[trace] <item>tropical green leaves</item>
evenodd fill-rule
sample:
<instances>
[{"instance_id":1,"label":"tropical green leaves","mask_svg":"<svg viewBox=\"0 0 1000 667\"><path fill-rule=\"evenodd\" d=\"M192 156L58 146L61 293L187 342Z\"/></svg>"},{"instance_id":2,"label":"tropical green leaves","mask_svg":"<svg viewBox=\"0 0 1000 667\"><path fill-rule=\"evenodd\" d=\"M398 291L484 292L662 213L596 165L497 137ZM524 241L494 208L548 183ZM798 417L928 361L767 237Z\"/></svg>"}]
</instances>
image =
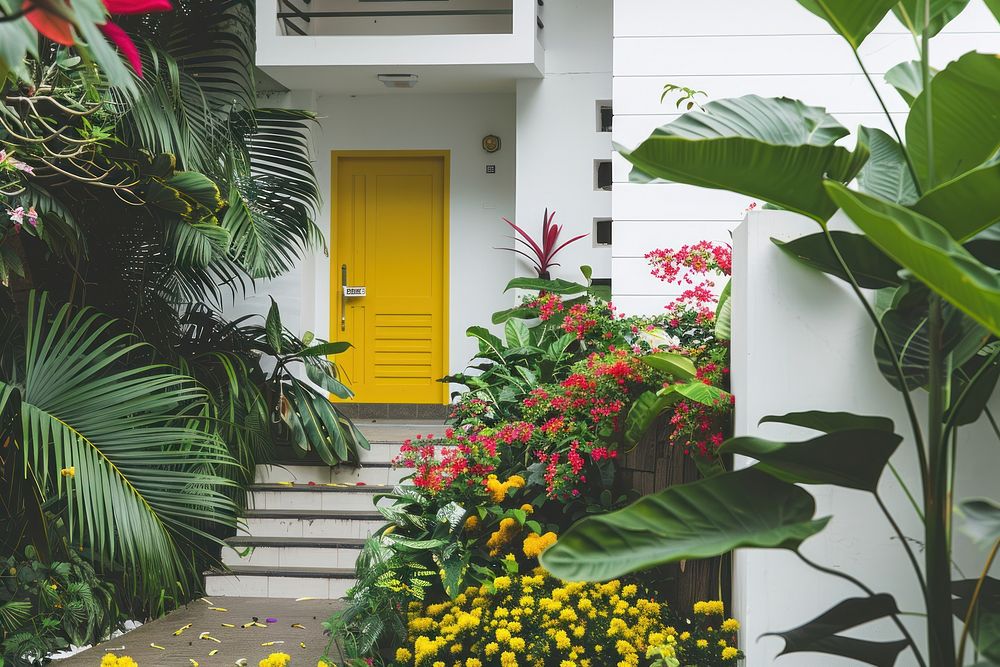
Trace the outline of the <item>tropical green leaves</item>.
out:
<instances>
[{"instance_id":1,"label":"tropical green leaves","mask_svg":"<svg viewBox=\"0 0 1000 667\"><path fill-rule=\"evenodd\" d=\"M759 460L757 468L787 482L810 484L830 484L874 493L886 465L902 440L900 436L882 429L840 429L803 442L778 442L750 436L731 438L719 448L719 454L738 454Z\"/></svg>"},{"instance_id":2,"label":"tropical green leaves","mask_svg":"<svg viewBox=\"0 0 1000 667\"><path fill-rule=\"evenodd\" d=\"M863 235L840 231L830 231L828 235L822 232L799 237L787 242L772 238L773 243L787 255L810 267L847 281L849 277L830 244L833 243L860 287L874 289L897 286L901 281L898 275L901 267L876 247Z\"/></svg>"},{"instance_id":3,"label":"tropical green leaves","mask_svg":"<svg viewBox=\"0 0 1000 667\"><path fill-rule=\"evenodd\" d=\"M951 180L940 185L929 191L912 206L914 210L938 223L950 233L957 241L964 242L1000 221L1000 162L970 170Z\"/></svg>"},{"instance_id":4,"label":"tropical green leaves","mask_svg":"<svg viewBox=\"0 0 1000 667\"><path fill-rule=\"evenodd\" d=\"M877 26L899 0L870 0L863 2L852 0L798 0L799 4L823 19L857 51L864 40Z\"/></svg>"},{"instance_id":5,"label":"tropical green leaves","mask_svg":"<svg viewBox=\"0 0 1000 667\"><path fill-rule=\"evenodd\" d=\"M861 126L858 132L858 143L863 146L870 152L871 156L858 175L858 183L861 191L904 205L912 204L919 196L902 147L884 131Z\"/></svg>"},{"instance_id":6,"label":"tropical green leaves","mask_svg":"<svg viewBox=\"0 0 1000 667\"><path fill-rule=\"evenodd\" d=\"M786 483L758 470L752 468L704 479L690 484L671 487L643 498L623 510L584 519L562 534L557 542L543 553L541 562L554 576L570 581L582 580L601 581L666 563L720 555L741 547L796 549L804 540L818 532L826 525L827 519L814 519L815 503L812 496L798 486Z\"/></svg>"},{"instance_id":7,"label":"tropical green leaves","mask_svg":"<svg viewBox=\"0 0 1000 667\"><path fill-rule=\"evenodd\" d=\"M853 152L832 144L847 134L847 130L821 108L786 98L766 98L750 95L707 103L702 111L690 112L656 131L634 151L618 150L635 168L632 177L642 180L657 178L746 194L824 222L836 211L836 206L822 188L822 179L829 178L846 183L856 177L868 156L867 148L861 146Z\"/></svg>"},{"instance_id":8,"label":"tropical green leaves","mask_svg":"<svg viewBox=\"0 0 1000 667\"><path fill-rule=\"evenodd\" d=\"M190 379L158 366L122 365L123 360L143 350L129 335L112 333L116 324L87 309L75 311L66 305L52 314L44 297L30 300L23 363L13 379L0 380L0 412L13 408L20 417L7 435L19 441L24 451L24 475L33 479L44 500L57 499L65 505L65 520L71 544L85 545L103 558L143 572L143 587L151 592L174 587L177 581L191 583L185 563L190 543L207 535L193 526L192 519L204 524L235 525L234 505L219 491L230 483L220 472L233 463L223 443L203 426L207 396ZM69 477L59 471L71 470Z\"/></svg>"},{"instance_id":9,"label":"tropical green leaves","mask_svg":"<svg viewBox=\"0 0 1000 667\"><path fill-rule=\"evenodd\" d=\"M1000 273L985 266L960 245L936 222L906 208L863 194L852 192L840 184L828 181L826 186L832 197L858 227L863 230L871 241L890 257L909 270L931 288L995 334L1000 335Z\"/></svg>"},{"instance_id":10,"label":"tropical green leaves","mask_svg":"<svg viewBox=\"0 0 1000 667\"><path fill-rule=\"evenodd\" d=\"M922 184L927 189L953 179L993 158L1000 147L1000 59L994 55L971 52L964 55L936 74L930 84L931 109L929 118L925 98L928 92L921 92L914 102L906 124L906 144Z\"/></svg>"},{"instance_id":11,"label":"tropical green leaves","mask_svg":"<svg viewBox=\"0 0 1000 667\"><path fill-rule=\"evenodd\" d=\"M778 636L785 640L785 645L780 655L802 652L816 652L836 655L865 664L881 667L891 667L895 664L899 654L910 645L906 639L884 642L849 637L837 634L899 613L895 600L889 594L878 594L869 597L845 599L831 609L801 626L788 631L768 633L764 636Z\"/></svg>"}]
</instances>

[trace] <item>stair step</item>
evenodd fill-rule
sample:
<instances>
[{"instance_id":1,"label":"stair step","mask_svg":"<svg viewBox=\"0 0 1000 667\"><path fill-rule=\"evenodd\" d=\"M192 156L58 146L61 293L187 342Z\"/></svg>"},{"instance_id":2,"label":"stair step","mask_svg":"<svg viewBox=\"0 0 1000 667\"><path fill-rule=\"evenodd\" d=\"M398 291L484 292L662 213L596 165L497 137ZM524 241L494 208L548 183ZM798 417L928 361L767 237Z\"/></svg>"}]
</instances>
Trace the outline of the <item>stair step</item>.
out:
<instances>
[{"instance_id":1,"label":"stair step","mask_svg":"<svg viewBox=\"0 0 1000 667\"><path fill-rule=\"evenodd\" d=\"M345 597L347 592L355 583L354 570L345 568L320 568L316 567L280 568L253 566L236 566L229 572L206 572L205 577L206 596L217 596L289 598L310 597L326 599L336 599Z\"/></svg>"},{"instance_id":2,"label":"stair step","mask_svg":"<svg viewBox=\"0 0 1000 667\"><path fill-rule=\"evenodd\" d=\"M294 568L322 566L338 568L354 568L366 540L358 538L317 538L313 537L299 538L286 538L243 536L236 536L226 540L227 544L234 548L224 549L222 553L223 563L230 567L257 566L286 569ZM245 556L241 556L241 552L249 550Z\"/></svg>"},{"instance_id":3,"label":"stair step","mask_svg":"<svg viewBox=\"0 0 1000 667\"><path fill-rule=\"evenodd\" d=\"M277 509L298 510L371 510L375 505L376 495L391 493L395 487L387 485L374 485L330 487L319 484L314 485L300 484L293 486L263 483L250 486L251 496L250 507L261 510Z\"/></svg>"},{"instance_id":4,"label":"stair step","mask_svg":"<svg viewBox=\"0 0 1000 667\"><path fill-rule=\"evenodd\" d=\"M387 522L377 511L350 510L307 510L255 509L245 512L246 525L239 530L242 535L251 535L255 537L356 538L367 538Z\"/></svg>"},{"instance_id":5,"label":"stair step","mask_svg":"<svg viewBox=\"0 0 1000 667\"><path fill-rule=\"evenodd\" d=\"M257 465L255 482L269 484L288 481L306 485L311 481L318 485L328 483L339 483L354 484L361 482L367 485L398 485L406 475L412 474L412 470L401 468L394 468L388 460L366 462L362 467L354 467L343 465L335 467L311 465Z\"/></svg>"}]
</instances>

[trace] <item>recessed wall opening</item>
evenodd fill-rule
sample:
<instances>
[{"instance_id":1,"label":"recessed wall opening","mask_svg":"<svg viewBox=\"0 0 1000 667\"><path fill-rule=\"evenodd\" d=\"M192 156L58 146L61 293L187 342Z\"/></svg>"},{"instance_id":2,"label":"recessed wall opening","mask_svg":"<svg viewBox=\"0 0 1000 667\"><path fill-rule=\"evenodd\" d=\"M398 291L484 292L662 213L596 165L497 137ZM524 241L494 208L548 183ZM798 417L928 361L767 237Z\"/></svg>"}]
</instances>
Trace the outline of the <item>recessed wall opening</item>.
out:
<instances>
[{"instance_id":1,"label":"recessed wall opening","mask_svg":"<svg viewBox=\"0 0 1000 667\"><path fill-rule=\"evenodd\" d=\"M612 187L612 164L611 160L598 159L594 161L594 186L595 190L611 191Z\"/></svg>"},{"instance_id":2,"label":"recessed wall opening","mask_svg":"<svg viewBox=\"0 0 1000 667\"><path fill-rule=\"evenodd\" d=\"M598 100L596 103L596 127L598 132L603 133L608 133L612 131L613 121L613 109L611 100Z\"/></svg>"},{"instance_id":3,"label":"recessed wall opening","mask_svg":"<svg viewBox=\"0 0 1000 667\"><path fill-rule=\"evenodd\" d=\"M595 247L612 246L612 219L608 218L594 218L593 238Z\"/></svg>"}]
</instances>

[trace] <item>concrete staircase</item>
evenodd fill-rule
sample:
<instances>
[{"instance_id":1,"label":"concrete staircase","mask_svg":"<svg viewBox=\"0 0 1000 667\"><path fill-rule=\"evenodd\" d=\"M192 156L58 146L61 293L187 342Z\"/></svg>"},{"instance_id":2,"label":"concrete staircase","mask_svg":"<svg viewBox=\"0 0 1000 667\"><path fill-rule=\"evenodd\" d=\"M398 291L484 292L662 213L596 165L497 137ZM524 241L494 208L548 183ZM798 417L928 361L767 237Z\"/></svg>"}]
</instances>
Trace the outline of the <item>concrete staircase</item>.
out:
<instances>
[{"instance_id":1,"label":"concrete staircase","mask_svg":"<svg viewBox=\"0 0 1000 667\"><path fill-rule=\"evenodd\" d=\"M390 463L405 439L430 434L440 435L444 430L440 422L380 422L357 424L371 443L370 451L361 451L362 467L289 464L258 466L255 485L251 488L245 526L238 535L226 541L230 547L223 550L223 562L230 570L206 573L206 592L208 596L295 598L303 597L342 598L354 583L355 563L366 538L386 523L375 507L375 496L391 491L408 471L393 469Z\"/></svg>"}]
</instances>

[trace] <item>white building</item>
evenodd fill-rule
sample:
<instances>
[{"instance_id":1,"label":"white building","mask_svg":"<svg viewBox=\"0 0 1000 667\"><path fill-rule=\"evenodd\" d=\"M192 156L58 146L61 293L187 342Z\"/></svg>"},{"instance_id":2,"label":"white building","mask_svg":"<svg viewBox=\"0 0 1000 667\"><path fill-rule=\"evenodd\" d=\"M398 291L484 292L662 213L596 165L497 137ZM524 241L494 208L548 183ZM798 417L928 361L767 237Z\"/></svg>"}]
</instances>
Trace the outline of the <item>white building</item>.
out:
<instances>
[{"instance_id":1,"label":"white building","mask_svg":"<svg viewBox=\"0 0 1000 667\"><path fill-rule=\"evenodd\" d=\"M531 273L527 263L495 248L511 245L506 216L537 235L544 208L555 210L565 236L591 235L565 250L555 276L576 280L579 264L592 265L596 279L609 280L619 308L632 313L657 313L670 298L669 287L651 277L643 255L651 249L708 240L727 240L752 203L744 197L676 184L629 184L629 165L613 152L613 142L632 148L679 113L671 99L659 100L665 83L706 91L706 100L749 94L792 97L829 109L846 127L888 125L848 46L818 18L790 0L262 0L258 2L258 65L281 89L269 102L314 110L320 118L314 136L315 166L326 189L319 222L330 238L330 256L315 255L299 270L258 291L275 295L284 306L286 323L330 340L347 339L359 347L347 369L363 402L446 403L447 388L433 381L448 371L461 371L476 347L465 335L467 325L489 323L491 312L511 306L515 296L502 290L511 277ZM778 262L766 229L741 230L737 272L747 273L734 327L734 385L740 398L736 422L740 434L758 432L756 421L763 414L810 408L887 411L894 398L870 365L870 332L838 292L820 277ZM734 589L752 667L771 664L780 640L755 641L764 631L793 628L853 592L835 581L822 580L786 554L742 552L737 556ZM820 514L851 507L860 522L839 524L809 543L808 553L900 593L901 604L915 604L893 536L867 500L840 490L820 493ZM1000 53L1000 31L981 0L973 0L934 42L932 57L938 68L968 50ZM902 119L908 107L882 77L892 65L917 57L913 38L890 15L859 50L891 112ZM997 463L995 451L967 476L972 486L988 494ZM803 654L779 664L818 666L848 664L840 659ZM774 220L778 236L801 232L786 214L767 214L755 220ZM365 297L343 298L343 285L366 287ZM500 150L486 153L482 142L489 134L499 138ZM825 380L802 389L802 372ZM904 507L905 500L890 492L889 504ZM614 114L610 133L603 108ZM868 636L887 636L878 626Z\"/></svg>"}]
</instances>

